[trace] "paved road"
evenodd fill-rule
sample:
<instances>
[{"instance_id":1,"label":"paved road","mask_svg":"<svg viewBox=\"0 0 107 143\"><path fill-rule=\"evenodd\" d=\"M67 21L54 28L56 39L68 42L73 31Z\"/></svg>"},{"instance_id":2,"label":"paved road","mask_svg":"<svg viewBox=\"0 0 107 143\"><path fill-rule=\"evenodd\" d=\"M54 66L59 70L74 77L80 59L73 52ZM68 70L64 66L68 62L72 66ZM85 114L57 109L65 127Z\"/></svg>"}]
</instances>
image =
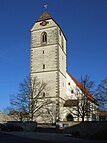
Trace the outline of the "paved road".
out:
<instances>
[{"instance_id":1,"label":"paved road","mask_svg":"<svg viewBox=\"0 0 107 143\"><path fill-rule=\"evenodd\" d=\"M4 133L0 133L0 143L51 143L48 141L42 141L40 140L27 138L13 135L8 134ZM54 143L53 141L52 143ZM57 142L56 141L56 143L57 143Z\"/></svg>"},{"instance_id":2,"label":"paved road","mask_svg":"<svg viewBox=\"0 0 107 143\"><path fill-rule=\"evenodd\" d=\"M104 141L98 140L100 141L96 140L92 141L93 140L86 140L74 138L66 136L62 134L50 133L45 133L29 132L6 132L8 133L4 132L5 133L1 132L0 133L0 143L107 143L107 140L102 140Z\"/></svg>"},{"instance_id":3,"label":"paved road","mask_svg":"<svg viewBox=\"0 0 107 143\"><path fill-rule=\"evenodd\" d=\"M49 142L54 143L87 143L87 141L82 139L78 139L66 136L64 134L52 133L47 133L31 132L16 132L12 131L14 132L3 132L5 133L1 132L0 134L2 135L2 139L5 141L5 140L10 142L6 142L7 143L14 143L10 141L14 140L15 142L16 143L20 143L18 142L23 143L21 142L26 143L34 143L35 140L35 143L51 143ZM16 139L17 141L17 142L15 141ZM0 142L1 143L1 139Z\"/></svg>"}]
</instances>

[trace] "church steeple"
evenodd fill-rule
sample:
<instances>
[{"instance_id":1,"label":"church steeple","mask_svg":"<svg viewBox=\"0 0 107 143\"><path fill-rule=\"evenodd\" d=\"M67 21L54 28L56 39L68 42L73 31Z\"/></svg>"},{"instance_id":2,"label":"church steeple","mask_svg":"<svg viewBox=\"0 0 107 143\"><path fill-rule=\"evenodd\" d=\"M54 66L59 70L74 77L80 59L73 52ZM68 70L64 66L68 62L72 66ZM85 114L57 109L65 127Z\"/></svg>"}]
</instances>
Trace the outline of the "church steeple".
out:
<instances>
[{"instance_id":1,"label":"church steeple","mask_svg":"<svg viewBox=\"0 0 107 143\"><path fill-rule=\"evenodd\" d=\"M59 26L48 13L46 10L37 20L31 29L31 52L30 58L31 58L30 62L31 64L30 73L31 81L33 81L33 79L37 77L37 79L41 82L46 83L47 87L48 88L44 90L40 97L40 104L42 98L47 100L47 96L49 100L53 102L52 104L48 105L49 106L45 108L37 111L34 116L35 116L36 121L40 123L44 122L46 120L46 122L50 122L52 119L51 119L49 114L47 111L48 108L51 109L54 118L53 118L53 122L54 122L60 118L59 97L62 97L66 95L66 40L63 33L62 32L61 28ZM44 114L42 116L38 116L40 112Z\"/></svg>"},{"instance_id":2,"label":"church steeple","mask_svg":"<svg viewBox=\"0 0 107 143\"><path fill-rule=\"evenodd\" d=\"M52 18L46 10L39 18L36 22L41 22L39 21L47 20Z\"/></svg>"}]
</instances>

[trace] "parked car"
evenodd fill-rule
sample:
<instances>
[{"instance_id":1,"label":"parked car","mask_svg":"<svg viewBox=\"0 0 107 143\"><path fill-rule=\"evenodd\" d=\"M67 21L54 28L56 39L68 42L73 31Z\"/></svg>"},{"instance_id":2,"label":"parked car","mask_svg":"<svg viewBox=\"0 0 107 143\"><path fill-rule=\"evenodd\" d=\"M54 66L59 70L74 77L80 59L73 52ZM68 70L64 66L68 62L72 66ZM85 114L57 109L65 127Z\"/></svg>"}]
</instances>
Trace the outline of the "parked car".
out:
<instances>
[{"instance_id":1,"label":"parked car","mask_svg":"<svg viewBox=\"0 0 107 143\"><path fill-rule=\"evenodd\" d=\"M6 125L4 124L0 124L0 131L8 131L8 129Z\"/></svg>"},{"instance_id":2,"label":"parked car","mask_svg":"<svg viewBox=\"0 0 107 143\"><path fill-rule=\"evenodd\" d=\"M23 128L22 127L15 124L7 123L2 125L6 127L6 130L4 131L23 131Z\"/></svg>"}]
</instances>

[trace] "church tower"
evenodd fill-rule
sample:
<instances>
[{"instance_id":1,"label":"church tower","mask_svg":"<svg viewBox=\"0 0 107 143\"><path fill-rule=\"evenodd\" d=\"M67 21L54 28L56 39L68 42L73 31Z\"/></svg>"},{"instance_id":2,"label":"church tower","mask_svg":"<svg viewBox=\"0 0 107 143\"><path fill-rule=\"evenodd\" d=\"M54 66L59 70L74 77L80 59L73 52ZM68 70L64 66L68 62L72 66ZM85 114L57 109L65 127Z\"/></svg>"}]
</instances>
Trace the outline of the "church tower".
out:
<instances>
[{"instance_id":1,"label":"church tower","mask_svg":"<svg viewBox=\"0 0 107 143\"><path fill-rule=\"evenodd\" d=\"M55 101L53 106L54 110L55 118L54 120L60 120L60 98L65 96L66 92L66 39L64 35L64 34L59 26L48 13L49 12L45 11L36 22L31 29L31 33L30 56L30 72L31 80L36 77L42 82L42 81L47 84L48 90L44 91L43 96L49 96L45 98L49 98ZM42 122L42 119L38 117L37 122Z\"/></svg>"}]
</instances>

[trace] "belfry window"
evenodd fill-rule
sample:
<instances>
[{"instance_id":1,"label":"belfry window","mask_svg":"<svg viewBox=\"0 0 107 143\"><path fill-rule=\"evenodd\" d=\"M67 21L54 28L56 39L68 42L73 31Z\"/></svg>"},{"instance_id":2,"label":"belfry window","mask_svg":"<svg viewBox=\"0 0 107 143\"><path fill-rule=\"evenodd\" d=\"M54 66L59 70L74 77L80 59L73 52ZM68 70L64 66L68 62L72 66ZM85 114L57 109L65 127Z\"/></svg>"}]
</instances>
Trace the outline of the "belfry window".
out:
<instances>
[{"instance_id":1,"label":"belfry window","mask_svg":"<svg viewBox=\"0 0 107 143\"><path fill-rule=\"evenodd\" d=\"M47 34L48 33L44 32L43 31L41 39L42 43L42 44L46 44L47 42Z\"/></svg>"},{"instance_id":2,"label":"belfry window","mask_svg":"<svg viewBox=\"0 0 107 143\"><path fill-rule=\"evenodd\" d=\"M45 64L43 64L43 69L45 69Z\"/></svg>"}]
</instances>

